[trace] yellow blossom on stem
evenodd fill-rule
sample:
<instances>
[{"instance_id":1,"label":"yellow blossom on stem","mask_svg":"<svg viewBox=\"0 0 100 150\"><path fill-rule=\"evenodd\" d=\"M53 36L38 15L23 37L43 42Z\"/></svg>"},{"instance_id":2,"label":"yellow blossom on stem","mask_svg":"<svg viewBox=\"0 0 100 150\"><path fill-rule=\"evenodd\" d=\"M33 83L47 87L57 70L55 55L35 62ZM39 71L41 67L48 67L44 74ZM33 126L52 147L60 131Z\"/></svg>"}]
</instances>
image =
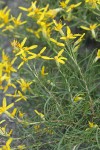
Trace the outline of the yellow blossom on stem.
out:
<instances>
[{"instance_id":1,"label":"yellow blossom on stem","mask_svg":"<svg viewBox=\"0 0 100 150\"><path fill-rule=\"evenodd\" d=\"M99 58L100 60L100 49L98 49L96 58L94 60L94 64Z\"/></svg>"},{"instance_id":2,"label":"yellow blossom on stem","mask_svg":"<svg viewBox=\"0 0 100 150\"><path fill-rule=\"evenodd\" d=\"M54 60L58 63L65 64L65 61L63 61L68 59L66 58L62 56L61 56L64 51L63 48L58 54L58 55L54 57Z\"/></svg>"},{"instance_id":3,"label":"yellow blossom on stem","mask_svg":"<svg viewBox=\"0 0 100 150\"><path fill-rule=\"evenodd\" d=\"M89 121L88 123L90 128L94 128L98 127L98 125L94 123Z\"/></svg>"},{"instance_id":4,"label":"yellow blossom on stem","mask_svg":"<svg viewBox=\"0 0 100 150\"><path fill-rule=\"evenodd\" d=\"M29 12L31 12L34 8L36 5L36 0L34 3L32 2L30 7L28 8L22 7L20 6L19 8L24 11Z\"/></svg>"},{"instance_id":5,"label":"yellow blossom on stem","mask_svg":"<svg viewBox=\"0 0 100 150\"><path fill-rule=\"evenodd\" d=\"M42 76L45 76L49 74L47 73L45 73L45 66L42 66L41 73Z\"/></svg>"},{"instance_id":6,"label":"yellow blossom on stem","mask_svg":"<svg viewBox=\"0 0 100 150\"><path fill-rule=\"evenodd\" d=\"M12 118L14 118L16 114L17 110L17 108L14 108L12 112L11 113Z\"/></svg>"},{"instance_id":7,"label":"yellow blossom on stem","mask_svg":"<svg viewBox=\"0 0 100 150\"><path fill-rule=\"evenodd\" d=\"M79 49L81 41L82 41L85 34L84 32L75 42L74 45L73 52L77 52L78 48Z\"/></svg>"},{"instance_id":8,"label":"yellow blossom on stem","mask_svg":"<svg viewBox=\"0 0 100 150\"><path fill-rule=\"evenodd\" d=\"M100 49L98 49L97 56L98 59L100 59Z\"/></svg>"},{"instance_id":9,"label":"yellow blossom on stem","mask_svg":"<svg viewBox=\"0 0 100 150\"><path fill-rule=\"evenodd\" d=\"M100 4L100 0L85 0L85 3L87 3L93 7L91 8L96 8L98 3L99 4Z\"/></svg>"},{"instance_id":10,"label":"yellow blossom on stem","mask_svg":"<svg viewBox=\"0 0 100 150\"><path fill-rule=\"evenodd\" d=\"M14 103L12 103L7 106L6 98L4 96L3 100L2 105L0 108L0 114L4 113L8 115L10 117L12 117L10 113L9 114L8 109L12 108L14 105Z\"/></svg>"},{"instance_id":11,"label":"yellow blossom on stem","mask_svg":"<svg viewBox=\"0 0 100 150\"><path fill-rule=\"evenodd\" d=\"M97 38L96 37L95 29L99 26L100 26L100 25L99 25L95 23L96 24L90 24L90 26L89 27L81 26L80 27L85 30L91 31L92 35L93 38Z\"/></svg>"},{"instance_id":12,"label":"yellow blossom on stem","mask_svg":"<svg viewBox=\"0 0 100 150\"><path fill-rule=\"evenodd\" d=\"M9 7L5 7L5 8L0 10L0 28L4 27L6 25L11 21L10 16L10 9L7 8Z\"/></svg>"},{"instance_id":13,"label":"yellow blossom on stem","mask_svg":"<svg viewBox=\"0 0 100 150\"><path fill-rule=\"evenodd\" d=\"M28 82L21 78L19 81L17 81L20 85L22 91L25 92L25 91L30 89L30 85L34 82Z\"/></svg>"},{"instance_id":14,"label":"yellow blossom on stem","mask_svg":"<svg viewBox=\"0 0 100 150\"><path fill-rule=\"evenodd\" d=\"M71 0L64 0L66 1L62 1L61 0L60 5L62 8L66 8L68 4L70 1Z\"/></svg>"},{"instance_id":15,"label":"yellow blossom on stem","mask_svg":"<svg viewBox=\"0 0 100 150\"><path fill-rule=\"evenodd\" d=\"M26 114L24 112L23 114L20 110L19 113L20 114L18 114L20 118L24 118L22 117Z\"/></svg>"},{"instance_id":16,"label":"yellow blossom on stem","mask_svg":"<svg viewBox=\"0 0 100 150\"><path fill-rule=\"evenodd\" d=\"M9 138L6 143L7 144L1 147L3 148L0 148L0 150L11 150L11 147L10 146L13 139L11 138Z\"/></svg>"},{"instance_id":17,"label":"yellow blossom on stem","mask_svg":"<svg viewBox=\"0 0 100 150\"><path fill-rule=\"evenodd\" d=\"M6 96L13 97L14 98L18 97L17 93L17 89L14 93L15 94L6 94Z\"/></svg>"},{"instance_id":18,"label":"yellow blossom on stem","mask_svg":"<svg viewBox=\"0 0 100 150\"><path fill-rule=\"evenodd\" d=\"M44 8L40 9L36 6L37 1L33 1L35 2L32 2L31 6L29 8L25 10L25 7L24 10L21 6L21 9L28 12L28 16L27 14L28 17L33 17L38 18L38 14L39 16L41 14L41 10L44 10L42 9Z\"/></svg>"},{"instance_id":19,"label":"yellow blossom on stem","mask_svg":"<svg viewBox=\"0 0 100 150\"><path fill-rule=\"evenodd\" d=\"M25 96L19 91L18 90L18 95L16 96L20 97L14 102L17 102L21 100L27 101L25 100L27 100L26 96Z\"/></svg>"},{"instance_id":20,"label":"yellow blossom on stem","mask_svg":"<svg viewBox=\"0 0 100 150\"><path fill-rule=\"evenodd\" d=\"M32 50L38 47L38 45L33 45L29 47L26 47L24 46L26 42L27 38L25 37L21 43L16 43L15 48L16 46L19 50L18 54L17 52L16 55L16 56L20 55L29 51L30 50Z\"/></svg>"},{"instance_id":21,"label":"yellow blossom on stem","mask_svg":"<svg viewBox=\"0 0 100 150\"><path fill-rule=\"evenodd\" d=\"M12 18L13 24L14 22L15 27L25 24L27 21L23 21L22 23L21 19L22 13L20 13L17 18L13 17Z\"/></svg>"},{"instance_id":22,"label":"yellow blossom on stem","mask_svg":"<svg viewBox=\"0 0 100 150\"><path fill-rule=\"evenodd\" d=\"M9 75L10 75L11 72L17 72L17 71L13 66L14 62L16 61L17 57L16 57L12 59L12 61L5 62L7 61L3 62L4 66L5 66L3 71Z\"/></svg>"},{"instance_id":23,"label":"yellow blossom on stem","mask_svg":"<svg viewBox=\"0 0 100 150\"><path fill-rule=\"evenodd\" d=\"M69 26L67 26L67 35L65 36L63 36L59 39L65 40L74 39L78 36L81 36L81 34L72 34L71 29L70 30Z\"/></svg>"},{"instance_id":24,"label":"yellow blossom on stem","mask_svg":"<svg viewBox=\"0 0 100 150\"><path fill-rule=\"evenodd\" d=\"M64 10L61 8L57 8L55 9L51 9L47 12L47 16L51 18L55 18L58 12L60 12Z\"/></svg>"},{"instance_id":25,"label":"yellow blossom on stem","mask_svg":"<svg viewBox=\"0 0 100 150\"><path fill-rule=\"evenodd\" d=\"M77 102L84 99L84 95L82 94L78 94L76 95L75 95L73 99L75 103L76 102Z\"/></svg>"},{"instance_id":26,"label":"yellow blossom on stem","mask_svg":"<svg viewBox=\"0 0 100 150\"><path fill-rule=\"evenodd\" d=\"M12 82L11 84L11 80L10 78L7 82L6 86L4 86L4 94L8 89L10 87L16 88L16 87Z\"/></svg>"},{"instance_id":27,"label":"yellow blossom on stem","mask_svg":"<svg viewBox=\"0 0 100 150\"><path fill-rule=\"evenodd\" d=\"M8 56L4 51L3 49L2 54L2 62L9 62L9 57Z\"/></svg>"},{"instance_id":28,"label":"yellow blossom on stem","mask_svg":"<svg viewBox=\"0 0 100 150\"><path fill-rule=\"evenodd\" d=\"M46 60L50 60L54 59L47 56L42 56L42 52L43 54L46 49L46 47L45 47L43 48L42 48L40 52L37 54L33 54L35 53L28 52L28 54L33 55L29 57L29 59L36 58L41 58Z\"/></svg>"},{"instance_id":29,"label":"yellow blossom on stem","mask_svg":"<svg viewBox=\"0 0 100 150\"><path fill-rule=\"evenodd\" d=\"M21 62L18 67L19 70L24 64L28 62L28 60L35 58L36 58L36 54L35 53L27 52L30 54L34 54L31 56L26 57L28 56L24 53L23 52L21 57L20 55L21 61Z\"/></svg>"},{"instance_id":30,"label":"yellow blossom on stem","mask_svg":"<svg viewBox=\"0 0 100 150\"><path fill-rule=\"evenodd\" d=\"M39 16L37 23L38 24L42 22L44 19L45 21L45 17L47 13L47 10L49 6L48 3L42 12Z\"/></svg>"},{"instance_id":31,"label":"yellow blossom on stem","mask_svg":"<svg viewBox=\"0 0 100 150\"><path fill-rule=\"evenodd\" d=\"M21 100L22 100L26 101L27 99L28 98L21 93L21 92L16 90L14 93L15 94L6 94L6 96L10 97L17 98L15 102L17 102Z\"/></svg>"},{"instance_id":32,"label":"yellow blossom on stem","mask_svg":"<svg viewBox=\"0 0 100 150\"><path fill-rule=\"evenodd\" d=\"M8 125L3 126L5 127L0 127L0 135L8 137L11 136L11 135L13 131L12 128L8 133L6 130L6 126Z\"/></svg>"},{"instance_id":33,"label":"yellow blossom on stem","mask_svg":"<svg viewBox=\"0 0 100 150\"><path fill-rule=\"evenodd\" d=\"M40 116L41 119L45 120L44 114L41 113L36 110L34 110L35 113Z\"/></svg>"},{"instance_id":34,"label":"yellow blossom on stem","mask_svg":"<svg viewBox=\"0 0 100 150\"><path fill-rule=\"evenodd\" d=\"M0 70L0 89L4 89L2 83L3 85L3 81L8 81L9 77L8 78L7 74L3 74L3 72L4 71ZM1 70L1 66L0 68Z\"/></svg>"},{"instance_id":35,"label":"yellow blossom on stem","mask_svg":"<svg viewBox=\"0 0 100 150\"><path fill-rule=\"evenodd\" d=\"M82 2L80 2L76 4L70 4L72 5L68 6L68 8L66 12L70 12L71 11L75 8L81 5Z\"/></svg>"},{"instance_id":36,"label":"yellow blossom on stem","mask_svg":"<svg viewBox=\"0 0 100 150\"><path fill-rule=\"evenodd\" d=\"M65 35L64 34L62 29L64 25L63 25L61 21L60 21L58 24L56 20L53 20L53 22L55 25L54 30L58 31L61 35Z\"/></svg>"},{"instance_id":37,"label":"yellow blossom on stem","mask_svg":"<svg viewBox=\"0 0 100 150\"><path fill-rule=\"evenodd\" d=\"M40 26L40 30L42 33L43 37L47 39L50 38L51 30L51 24L52 26L53 22L48 23L45 21L40 21L42 22L37 22Z\"/></svg>"},{"instance_id":38,"label":"yellow blossom on stem","mask_svg":"<svg viewBox=\"0 0 100 150\"><path fill-rule=\"evenodd\" d=\"M41 29L35 30L34 30L30 28L26 28L27 31L33 34L38 38L40 38L39 32L40 34L41 31Z\"/></svg>"},{"instance_id":39,"label":"yellow blossom on stem","mask_svg":"<svg viewBox=\"0 0 100 150\"><path fill-rule=\"evenodd\" d=\"M3 32L7 31L11 31L12 32L14 28L12 25L8 25L1 31Z\"/></svg>"}]
</instances>

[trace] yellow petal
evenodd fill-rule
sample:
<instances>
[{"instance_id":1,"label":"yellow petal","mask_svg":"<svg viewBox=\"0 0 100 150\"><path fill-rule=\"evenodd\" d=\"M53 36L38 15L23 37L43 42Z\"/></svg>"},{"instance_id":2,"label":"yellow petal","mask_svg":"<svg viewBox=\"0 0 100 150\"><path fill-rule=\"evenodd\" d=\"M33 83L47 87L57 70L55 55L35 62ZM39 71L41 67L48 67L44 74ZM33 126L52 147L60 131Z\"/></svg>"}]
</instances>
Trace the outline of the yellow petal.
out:
<instances>
[{"instance_id":1,"label":"yellow petal","mask_svg":"<svg viewBox=\"0 0 100 150\"><path fill-rule=\"evenodd\" d=\"M57 56L59 56L57 57L61 56L64 51L64 49L62 49L58 54Z\"/></svg>"},{"instance_id":2,"label":"yellow petal","mask_svg":"<svg viewBox=\"0 0 100 150\"><path fill-rule=\"evenodd\" d=\"M21 47L23 47L27 39L28 38L24 38L24 39L21 43Z\"/></svg>"},{"instance_id":3,"label":"yellow petal","mask_svg":"<svg viewBox=\"0 0 100 150\"><path fill-rule=\"evenodd\" d=\"M86 30L90 30L90 28L83 26L79 26L83 29Z\"/></svg>"},{"instance_id":4,"label":"yellow petal","mask_svg":"<svg viewBox=\"0 0 100 150\"><path fill-rule=\"evenodd\" d=\"M4 96L3 101L3 107L6 107L6 98Z\"/></svg>"},{"instance_id":5,"label":"yellow petal","mask_svg":"<svg viewBox=\"0 0 100 150\"><path fill-rule=\"evenodd\" d=\"M6 108L6 110L7 110L15 105L13 104L15 103L13 103L9 104Z\"/></svg>"},{"instance_id":6,"label":"yellow petal","mask_svg":"<svg viewBox=\"0 0 100 150\"><path fill-rule=\"evenodd\" d=\"M40 56L46 49L46 47L42 48L42 49L39 54Z\"/></svg>"},{"instance_id":7,"label":"yellow petal","mask_svg":"<svg viewBox=\"0 0 100 150\"><path fill-rule=\"evenodd\" d=\"M42 59L48 60L52 60L54 59L47 56L41 56Z\"/></svg>"},{"instance_id":8,"label":"yellow petal","mask_svg":"<svg viewBox=\"0 0 100 150\"><path fill-rule=\"evenodd\" d=\"M32 46L31 46L27 49L34 49L38 47L38 45L34 45Z\"/></svg>"},{"instance_id":9,"label":"yellow petal","mask_svg":"<svg viewBox=\"0 0 100 150\"><path fill-rule=\"evenodd\" d=\"M19 7L20 9L24 11L28 11L28 9L23 7Z\"/></svg>"}]
</instances>

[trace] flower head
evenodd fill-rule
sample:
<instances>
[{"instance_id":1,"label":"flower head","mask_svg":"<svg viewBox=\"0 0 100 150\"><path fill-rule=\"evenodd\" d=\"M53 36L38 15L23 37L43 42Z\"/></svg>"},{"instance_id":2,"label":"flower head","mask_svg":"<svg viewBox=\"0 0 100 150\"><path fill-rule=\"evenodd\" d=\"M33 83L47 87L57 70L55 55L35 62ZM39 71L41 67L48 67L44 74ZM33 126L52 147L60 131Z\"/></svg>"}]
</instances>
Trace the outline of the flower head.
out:
<instances>
[{"instance_id":1,"label":"flower head","mask_svg":"<svg viewBox=\"0 0 100 150\"><path fill-rule=\"evenodd\" d=\"M58 63L65 64L65 61L63 61L68 59L66 58L62 56L61 56L64 51L63 49L59 51L58 55L54 57L54 60Z\"/></svg>"}]
</instances>

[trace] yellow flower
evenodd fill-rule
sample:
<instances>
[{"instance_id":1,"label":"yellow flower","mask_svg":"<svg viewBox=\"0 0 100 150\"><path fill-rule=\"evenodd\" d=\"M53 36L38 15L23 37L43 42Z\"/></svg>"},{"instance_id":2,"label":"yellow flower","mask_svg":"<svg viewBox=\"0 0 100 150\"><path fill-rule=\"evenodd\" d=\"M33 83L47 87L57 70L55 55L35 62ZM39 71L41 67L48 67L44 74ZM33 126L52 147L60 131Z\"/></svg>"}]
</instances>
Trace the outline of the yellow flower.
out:
<instances>
[{"instance_id":1,"label":"yellow flower","mask_svg":"<svg viewBox=\"0 0 100 150\"><path fill-rule=\"evenodd\" d=\"M11 25L7 25L2 31L2 32L9 31L13 31L14 27Z\"/></svg>"},{"instance_id":2,"label":"yellow flower","mask_svg":"<svg viewBox=\"0 0 100 150\"><path fill-rule=\"evenodd\" d=\"M33 55L31 56L30 56L26 57L28 56L24 53L23 52L21 57L20 55L21 61L21 62L18 67L19 70L27 61L28 63L28 60L30 60L34 58L36 58L36 54L34 53L29 52L28 53Z\"/></svg>"},{"instance_id":3,"label":"yellow flower","mask_svg":"<svg viewBox=\"0 0 100 150\"><path fill-rule=\"evenodd\" d=\"M62 29L64 25L63 26L61 20L58 24L55 19L54 21L53 19L53 23L55 24L54 30L58 31L61 35L65 35L64 34Z\"/></svg>"},{"instance_id":4,"label":"yellow flower","mask_svg":"<svg viewBox=\"0 0 100 150\"><path fill-rule=\"evenodd\" d=\"M82 41L85 34L84 32L75 42L74 45L73 52L77 52L78 48L79 49L81 41Z\"/></svg>"},{"instance_id":5,"label":"yellow flower","mask_svg":"<svg viewBox=\"0 0 100 150\"><path fill-rule=\"evenodd\" d=\"M11 20L9 17L10 15L10 9L8 9L8 7L3 8L5 9L0 10L0 28L1 28L8 24Z\"/></svg>"},{"instance_id":6,"label":"yellow flower","mask_svg":"<svg viewBox=\"0 0 100 150\"><path fill-rule=\"evenodd\" d=\"M80 27L85 30L91 31L92 35L93 38L97 38L96 37L95 29L99 26L100 26L100 25L99 25L95 23L96 24L90 24L90 26L89 27L81 26Z\"/></svg>"},{"instance_id":7,"label":"yellow flower","mask_svg":"<svg viewBox=\"0 0 100 150\"><path fill-rule=\"evenodd\" d=\"M47 73L45 73L45 66L42 66L41 73L42 76L45 76L49 74Z\"/></svg>"},{"instance_id":8,"label":"yellow flower","mask_svg":"<svg viewBox=\"0 0 100 150\"><path fill-rule=\"evenodd\" d=\"M4 51L2 51L2 62L9 62L9 58L7 54L6 55Z\"/></svg>"},{"instance_id":9,"label":"yellow flower","mask_svg":"<svg viewBox=\"0 0 100 150\"><path fill-rule=\"evenodd\" d=\"M14 118L17 111L17 108L14 108L11 114L12 118Z\"/></svg>"},{"instance_id":10,"label":"yellow flower","mask_svg":"<svg viewBox=\"0 0 100 150\"><path fill-rule=\"evenodd\" d=\"M8 81L9 77L8 78L7 74L3 74L3 69L2 71L3 67L2 69L3 66L2 65L4 64L0 63L0 89L3 89L3 84L2 86L3 82L4 81Z\"/></svg>"},{"instance_id":11,"label":"yellow flower","mask_svg":"<svg viewBox=\"0 0 100 150\"><path fill-rule=\"evenodd\" d=\"M40 13L37 23L37 24L41 23L44 19L46 14L47 14L47 10L49 6L48 3L45 8L44 7L42 13Z\"/></svg>"},{"instance_id":12,"label":"yellow flower","mask_svg":"<svg viewBox=\"0 0 100 150\"><path fill-rule=\"evenodd\" d=\"M97 56L98 59L100 59L100 49L98 49Z\"/></svg>"},{"instance_id":13,"label":"yellow flower","mask_svg":"<svg viewBox=\"0 0 100 150\"><path fill-rule=\"evenodd\" d=\"M46 49L46 47L43 48L42 48L40 52L37 54L33 54L35 53L28 52L28 54L32 55L28 57L30 58L28 59L37 58L41 58L46 60L50 60L54 59L47 56L42 56L42 52L43 54Z\"/></svg>"},{"instance_id":14,"label":"yellow flower","mask_svg":"<svg viewBox=\"0 0 100 150\"><path fill-rule=\"evenodd\" d=\"M96 24L90 24L90 26L89 27L81 26L80 27L85 30L90 30L91 31L97 28L99 26Z\"/></svg>"},{"instance_id":15,"label":"yellow flower","mask_svg":"<svg viewBox=\"0 0 100 150\"><path fill-rule=\"evenodd\" d=\"M55 9L51 9L47 12L47 16L51 18L52 18L56 17L57 13L63 11L63 9L61 8L57 8Z\"/></svg>"},{"instance_id":16,"label":"yellow flower","mask_svg":"<svg viewBox=\"0 0 100 150\"><path fill-rule=\"evenodd\" d=\"M41 9L37 8L36 5L37 1L33 1L35 2L32 2L31 6L28 8L20 7L20 9L24 10L22 11L27 11L28 13L28 15L26 16L38 18L38 14L39 16L41 14L41 10L43 10L43 8Z\"/></svg>"},{"instance_id":17,"label":"yellow flower","mask_svg":"<svg viewBox=\"0 0 100 150\"><path fill-rule=\"evenodd\" d=\"M38 38L40 38L39 32L40 34L41 31L41 29L35 30L34 30L30 28L26 28L27 31L33 34Z\"/></svg>"},{"instance_id":18,"label":"yellow flower","mask_svg":"<svg viewBox=\"0 0 100 150\"><path fill-rule=\"evenodd\" d=\"M70 4L72 5L68 6L68 8L66 12L68 12L72 11L72 10L80 5L81 5L82 2L80 2L76 4Z\"/></svg>"},{"instance_id":19,"label":"yellow flower","mask_svg":"<svg viewBox=\"0 0 100 150\"><path fill-rule=\"evenodd\" d=\"M24 112L23 114L20 110L19 113L19 117L22 118L24 118L22 117L26 114Z\"/></svg>"},{"instance_id":20,"label":"yellow flower","mask_svg":"<svg viewBox=\"0 0 100 150\"><path fill-rule=\"evenodd\" d=\"M23 21L22 23L21 19L22 13L20 13L17 18L13 17L12 18L13 24L14 22L15 27L25 24L27 21Z\"/></svg>"},{"instance_id":21,"label":"yellow flower","mask_svg":"<svg viewBox=\"0 0 100 150\"><path fill-rule=\"evenodd\" d=\"M70 1L71 0L64 0L66 1L62 1L61 0L60 5L62 8L66 8L66 7Z\"/></svg>"},{"instance_id":22,"label":"yellow flower","mask_svg":"<svg viewBox=\"0 0 100 150\"><path fill-rule=\"evenodd\" d=\"M36 114L40 116L41 119L45 120L44 114L41 113L36 110L34 110Z\"/></svg>"},{"instance_id":23,"label":"yellow flower","mask_svg":"<svg viewBox=\"0 0 100 150\"><path fill-rule=\"evenodd\" d=\"M50 38L51 30L51 24L52 26L53 22L48 23L45 21L40 21L42 22L38 22L36 23L40 25L39 31L40 30L42 33L43 37L47 39Z\"/></svg>"},{"instance_id":24,"label":"yellow flower","mask_svg":"<svg viewBox=\"0 0 100 150\"><path fill-rule=\"evenodd\" d=\"M19 50L19 51L16 55L16 56L21 55L29 51L30 50L32 50L38 47L38 45L33 45L29 47L26 47L24 46L26 42L27 38L25 37L21 43L16 42L15 45L16 43L15 48L16 46Z\"/></svg>"},{"instance_id":25,"label":"yellow flower","mask_svg":"<svg viewBox=\"0 0 100 150\"><path fill-rule=\"evenodd\" d=\"M67 26L67 36L63 36L59 39L65 40L74 39L78 36L81 36L81 34L72 34L71 29L70 30L69 26Z\"/></svg>"},{"instance_id":26,"label":"yellow flower","mask_svg":"<svg viewBox=\"0 0 100 150\"><path fill-rule=\"evenodd\" d=\"M96 58L94 60L94 64L99 58L100 60L100 49L98 49Z\"/></svg>"},{"instance_id":27,"label":"yellow flower","mask_svg":"<svg viewBox=\"0 0 100 150\"><path fill-rule=\"evenodd\" d=\"M20 85L22 91L25 92L25 91L30 89L30 84L31 86L32 82L28 82L21 78L19 81L17 81Z\"/></svg>"},{"instance_id":28,"label":"yellow flower","mask_svg":"<svg viewBox=\"0 0 100 150\"><path fill-rule=\"evenodd\" d=\"M98 125L94 123L89 121L88 123L90 128L94 128L98 127Z\"/></svg>"},{"instance_id":29,"label":"yellow flower","mask_svg":"<svg viewBox=\"0 0 100 150\"><path fill-rule=\"evenodd\" d=\"M6 130L6 126L8 125L3 126L5 127L0 127L0 135L8 137L11 136L12 132L12 128L8 133Z\"/></svg>"},{"instance_id":30,"label":"yellow flower","mask_svg":"<svg viewBox=\"0 0 100 150\"><path fill-rule=\"evenodd\" d=\"M9 76L11 72L16 72L17 71L13 66L14 62L16 61L17 57L16 57L14 58L13 58L11 62L9 61L7 61L3 62L4 66L4 72L8 74Z\"/></svg>"},{"instance_id":31,"label":"yellow flower","mask_svg":"<svg viewBox=\"0 0 100 150\"><path fill-rule=\"evenodd\" d=\"M6 98L5 97L3 98L2 107L0 107L0 114L4 113L8 115L10 117L12 117L10 113L9 114L8 109L12 108L14 105L14 103L12 103L7 106Z\"/></svg>"},{"instance_id":32,"label":"yellow flower","mask_svg":"<svg viewBox=\"0 0 100 150\"><path fill-rule=\"evenodd\" d=\"M56 62L57 63L65 64L65 61L63 61L68 59L66 58L61 56L64 51L63 48L58 54L58 55L54 57L54 59Z\"/></svg>"},{"instance_id":33,"label":"yellow flower","mask_svg":"<svg viewBox=\"0 0 100 150\"><path fill-rule=\"evenodd\" d=\"M11 149L10 145L13 139L11 138L9 138L6 143L6 145L2 146L1 150L11 150Z\"/></svg>"},{"instance_id":34,"label":"yellow flower","mask_svg":"<svg viewBox=\"0 0 100 150\"><path fill-rule=\"evenodd\" d=\"M27 101L25 100L27 100L26 96L24 96L19 90L18 93L17 97L20 97L14 102L17 102L21 100Z\"/></svg>"},{"instance_id":35,"label":"yellow flower","mask_svg":"<svg viewBox=\"0 0 100 150\"><path fill-rule=\"evenodd\" d=\"M17 93L17 89L14 94L6 94L6 96L16 98L18 99L14 102L17 102L21 100L22 100L26 101L27 99L27 97L23 95L19 90Z\"/></svg>"},{"instance_id":36,"label":"yellow flower","mask_svg":"<svg viewBox=\"0 0 100 150\"><path fill-rule=\"evenodd\" d=\"M13 88L17 88L16 87L12 82L11 84L11 80L10 78L7 82L7 84L8 85L4 86L4 94L8 89L8 88L12 86Z\"/></svg>"},{"instance_id":37,"label":"yellow flower","mask_svg":"<svg viewBox=\"0 0 100 150\"><path fill-rule=\"evenodd\" d=\"M83 94L78 94L76 95L75 95L73 99L75 103L76 102L77 102L84 99L83 95L84 96Z\"/></svg>"},{"instance_id":38,"label":"yellow flower","mask_svg":"<svg viewBox=\"0 0 100 150\"><path fill-rule=\"evenodd\" d=\"M36 0L33 4L33 1L31 5L29 8L22 7L20 6L19 8L24 11L29 12L31 12L33 9L34 8L33 5L35 6L36 4Z\"/></svg>"},{"instance_id":39,"label":"yellow flower","mask_svg":"<svg viewBox=\"0 0 100 150\"><path fill-rule=\"evenodd\" d=\"M84 1L92 6L92 8L96 8L98 3L99 4L100 4L100 0L86 0Z\"/></svg>"}]
</instances>

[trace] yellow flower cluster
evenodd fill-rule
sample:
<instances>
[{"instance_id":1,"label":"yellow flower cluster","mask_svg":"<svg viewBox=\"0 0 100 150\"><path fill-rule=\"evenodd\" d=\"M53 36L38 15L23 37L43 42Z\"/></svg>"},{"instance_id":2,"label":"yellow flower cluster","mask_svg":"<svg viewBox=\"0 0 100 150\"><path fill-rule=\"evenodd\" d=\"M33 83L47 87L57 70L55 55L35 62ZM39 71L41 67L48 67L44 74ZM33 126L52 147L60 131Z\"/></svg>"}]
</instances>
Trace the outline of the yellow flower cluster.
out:
<instances>
[{"instance_id":1,"label":"yellow flower cluster","mask_svg":"<svg viewBox=\"0 0 100 150\"><path fill-rule=\"evenodd\" d=\"M100 6L100 0L85 0L85 2L89 4L91 6L93 7L91 8L97 8L99 3Z\"/></svg>"}]
</instances>

